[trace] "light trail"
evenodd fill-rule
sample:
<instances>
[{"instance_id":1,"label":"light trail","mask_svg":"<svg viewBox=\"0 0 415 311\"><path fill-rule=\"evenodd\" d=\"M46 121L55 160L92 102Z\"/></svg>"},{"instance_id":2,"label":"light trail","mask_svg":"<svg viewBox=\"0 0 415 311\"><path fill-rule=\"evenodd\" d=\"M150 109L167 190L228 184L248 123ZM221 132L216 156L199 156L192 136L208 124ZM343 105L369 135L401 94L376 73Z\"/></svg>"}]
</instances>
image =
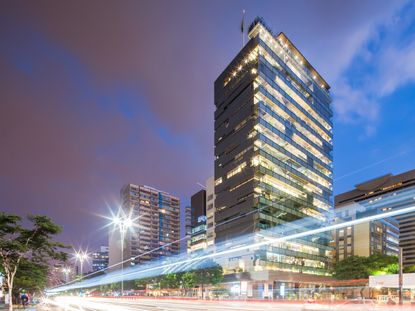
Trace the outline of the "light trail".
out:
<instances>
[{"instance_id":1,"label":"light trail","mask_svg":"<svg viewBox=\"0 0 415 311\"><path fill-rule=\"evenodd\" d=\"M140 271L129 273L125 275L136 275L148 271L161 268L166 268L205 259L210 259L215 258L219 256L226 255L230 254L234 252L243 251L247 250L251 248L256 248L262 246L279 242L283 242L289 240L301 238L307 236L321 233L338 229L363 223L384 218L393 217L398 215L407 213L415 211L415 205L410 207L398 210L396 210L376 215L374 215L350 221L332 225L325 227L311 230L290 235L284 237L274 238L269 238L264 241L227 250L202 256L197 258L193 258L175 263L172 263Z\"/></svg>"},{"instance_id":2,"label":"light trail","mask_svg":"<svg viewBox=\"0 0 415 311\"><path fill-rule=\"evenodd\" d=\"M72 296L60 296L53 299L44 298L42 302L47 305L51 305L62 309L66 311L84 311L88 310L107 311L113 311L115 306L108 302L112 302L109 298L107 302L102 300L91 299L87 299L82 297ZM121 304L117 304L115 309L118 311L130 311L131 309L126 307ZM134 310L144 310L142 309L134 308Z\"/></svg>"},{"instance_id":3,"label":"light trail","mask_svg":"<svg viewBox=\"0 0 415 311\"><path fill-rule=\"evenodd\" d=\"M56 297L57 302L49 299L47 303L58 308L52 310L79 311L111 311L115 310L120 311L173 311L177 310L184 311L260 311L268 310L289 311L338 311L342 310L347 311L382 310L393 311L414 310L410 305L401 306L395 305L396 306L375 304L370 300L363 301L335 302L330 301L309 303L306 301L287 302L259 300L249 301L240 300L228 301L230 300L220 301L177 299L162 298L160 299L140 297L133 300L113 298L100 298L64 297Z\"/></svg>"},{"instance_id":4,"label":"light trail","mask_svg":"<svg viewBox=\"0 0 415 311\"><path fill-rule=\"evenodd\" d=\"M269 237L265 240L251 244L239 246L230 249L226 249L221 251L204 255L198 257L188 258L176 262L166 263L157 263L152 267L144 268L146 267L138 266L134 267L134 269L139 271L126 271L123 276L119 275L119 272L116 276L107 275L105 279L93 280L95 279L86 280L71 286L62 286L48 290L47 293L56 293L68 290L92 287L95 286L119 282L122 277L126 280L138 279L145 277L145 273L171 268L182 267L188 264L200 262L206 259L213 259L219 257L228 255L237 252L246 251L250 249L257 248L271 244L301 238L326 232L367 222L395 216L408 213L415 211L415 205L413 205L408 207L385 212L341 223L329 225L324 227L275 238ZM182 272L180 270L176 272Z\"/></svg>"},{"instance_id":5,"label":"light trail","mask_svg":"<svg viewBox=\"0 0 415 311\"><path fill-rule=\"evenodd\" d=\"M110 269L132 261L146 255L161 249L161 248L172 245L172 244L177 243L190 238L189 236L184 236L184 237L161 246L148 251L134 257L129 258L123 261L118 262L114 264L110 265L103 269L95 271L83 276L86 278L103 272ZM258 213L264 209L268 208L268 206L264 206L264 207L252 210L241 215L236 216L221 223L214 225L213 228L216 228L222 225L224 225L236 220L254 213ZM77 283L79 280L73 280L54 287L55 288L70 284ZM104 218L109 219L111 218L99 215ZM111 215L115 215L111 210L110 208Z\"/></svg>"}]
</instances>

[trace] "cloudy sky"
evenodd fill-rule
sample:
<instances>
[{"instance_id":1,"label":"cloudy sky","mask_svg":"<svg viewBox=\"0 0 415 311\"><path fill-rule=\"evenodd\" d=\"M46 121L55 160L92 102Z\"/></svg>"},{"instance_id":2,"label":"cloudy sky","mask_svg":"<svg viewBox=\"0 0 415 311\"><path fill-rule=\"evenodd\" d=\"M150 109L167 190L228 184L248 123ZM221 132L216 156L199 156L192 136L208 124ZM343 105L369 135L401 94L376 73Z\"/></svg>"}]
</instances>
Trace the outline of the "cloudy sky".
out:
<instances>
[{"instance_id":1,"label":"cloudy sky","mask_svg":"<svg viewBox=\"0 0 415 311\"><path fill-rule=\"evenodd\" d=\"M357 183L387 173L397 173L415 168L415 3L405 1L203 1L104 1L5 1L0 1L0 210L18 213L46 213L64 226L63 241L92 247L104 241L105 231L99 229L107 222L98 215L108 215L108 206L116 209L121 185L129 182L154 186L180 196L184 203L205 179L213 174L213 81L240 49L241 41L239 30L242 8L247 10L247 23L258 15L263 17L275 33L283 30L330 84L333 97L335 144L334 150L335 194L350 189Z\"/></svg>"}]
</instances>

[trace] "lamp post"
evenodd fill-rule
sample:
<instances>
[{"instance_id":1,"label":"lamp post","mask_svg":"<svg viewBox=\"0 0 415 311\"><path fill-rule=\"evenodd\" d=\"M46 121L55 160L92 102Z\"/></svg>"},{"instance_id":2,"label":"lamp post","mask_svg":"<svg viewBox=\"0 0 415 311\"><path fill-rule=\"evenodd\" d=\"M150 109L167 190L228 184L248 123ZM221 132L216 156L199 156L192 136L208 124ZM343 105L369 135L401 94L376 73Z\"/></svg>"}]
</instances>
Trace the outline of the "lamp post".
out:
<instances>
[{"instance_id":1,"label":"lamp post","mask_svg":"<svg viewBox=\"0 0 415 311\"><path fill-rule=\"evenodd\" d=\"M118 228L120 232L121 244L121 296L125 295L124 294L124 279L123 275L124 265L124 246L125 234L130 227L132 226L132 222L131 218L127 217L115 217L113 220L113 224Z\"/></svg>"},{"instance_id":2,"label":"lamp post","mask_svg":"<svg viewBox=\"0 0 415 311\"><path fill-rule=\"evenodd\" d=\"M86 252L78 251L80 252L76 252L75 256L76 260L80 262L80 280L82 280L83 276L83 262L88 259L88 256Z\"/></svg>"},{"instance_id":3,"label":"lamp post","mask_svg":"<svg viewBox=\"0 0 415 311\"><path fill-rule=\"evenodd\" d=\"M71 270L69 269L71 268L63 268L62 271L64 273L65 277L65 283L68 283L69 279L68 280L68 276Z\"/></svg>"}]
</instances>

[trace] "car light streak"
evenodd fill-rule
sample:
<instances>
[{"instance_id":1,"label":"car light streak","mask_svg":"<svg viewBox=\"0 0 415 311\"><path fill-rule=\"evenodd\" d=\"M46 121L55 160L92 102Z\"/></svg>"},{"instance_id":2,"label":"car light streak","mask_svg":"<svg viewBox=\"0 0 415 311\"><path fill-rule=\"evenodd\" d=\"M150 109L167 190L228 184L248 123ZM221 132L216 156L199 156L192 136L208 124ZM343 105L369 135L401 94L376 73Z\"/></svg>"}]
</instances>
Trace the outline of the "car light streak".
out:
<instances>
[{"instance_id":1,"label":"car light streak","mask_svg":"<svg viewBox=\"0 0 415 311\"><path fill-rule=\"evenodd\" d=\"M276 238L270 237L262 241L257 242L225 249L214 253L210 253L197 257L186 258L175 262L165 263L156 262L153 266L149 267L137 266L126 271L121 277L119 273L115 275L109 274L102 278L90 279L75 284L57 287L47 291L48 294L55 294L60 292L74 289L91 287L99 285L114 283L120 281L122 277L126 280L137 279L145 277L145 273L152 272L165 269L178 268L178 271L185 271L185 269L192 269L190 264L200 262L206 259L212 259L228 255L233 253L247 250L271 244L305 237L310 235L314 235L329 231L334 230L367 222L395 216L415 211L415 205L412 206L385 212L349 221L310 230Z\"/></svg>"}]
</instances>

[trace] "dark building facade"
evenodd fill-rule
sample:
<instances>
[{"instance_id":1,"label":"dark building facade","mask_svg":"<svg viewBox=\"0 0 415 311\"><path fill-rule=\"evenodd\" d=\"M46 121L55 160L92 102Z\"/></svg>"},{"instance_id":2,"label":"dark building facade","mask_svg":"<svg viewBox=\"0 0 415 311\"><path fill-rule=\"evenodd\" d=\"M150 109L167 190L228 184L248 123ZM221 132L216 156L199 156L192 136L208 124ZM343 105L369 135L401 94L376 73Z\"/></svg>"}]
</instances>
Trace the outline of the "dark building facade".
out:
<instances>
[{"instance_id":1,"label":"dark building facade","mask_svg":"<svg viewBox=\"0 0 415 311\"><path fill-rule=\"evenodd\" d=\"M407 172L396 175L388 174L357 185L354 190L335 196L335 209L337 216L343 220L346 217L345 212L349 210L348 215L350 218L350 211L357 208L353 206L361 206L370 207L382 211L410 207L415 205L415 169ZM395 217L392 219L384 219L380 221L374 221L367 224L362 224L358 226L368 226L364 232L368 232L368 234L350 234L350 236L354 236L349 244L349 251L346 250L345 256L350 255L370 255L376 252L392 255L397 255L399 250L398 246L402 247L403 251L403 260L404 266L415 265L415 213L407 213ZM337 240L336 246L337 252L341 254L339 248L341 246ZM339 211L344 210L343 216ZM334 237L338 236L338 232Z\"/></svg>"},{"instance_id":2,"label":"dark building facade","mask_svg":"<svg viewBox=\"0 0 415 311\"><path fill-rule=\"evenodd\" d=\"M206 231L206 190L201 190L191 196L191 236L188 249L190 252L206 248L207 244L206 243L207 238Z\"/></svg>"},{"instance_id":3,"label":"dark building facade","mask_svg":"<svg viewBox=\"0 0 415 311\"><path fill-rule=\"evenodd\" d=\"M200 222L200 217L206 216L206 192L205 190L201 190L191 196L191 225L192 227L196 227Z\"/></svg>"},{"instance_id":4,"label":"dark building facade","mask_svg":"<svg viewBox=\"0 0 415 311\"><path fill-rule=\"evenodd\" d=\"M288 226L298 220L308 219L309 226L303 230L314 228L327 220L326 214L332 207L332 109L328 85L283 32L275 36L260 18L250 26L248 42L215 82L215 199L216 243L226 242L244 234L264 232L281 225ZM327 235L306 239L301 243L284 242L256 252L254 265L273 270L293 271L316 274L327 274L329 248Z\"/></svg>"}]
</instances>

